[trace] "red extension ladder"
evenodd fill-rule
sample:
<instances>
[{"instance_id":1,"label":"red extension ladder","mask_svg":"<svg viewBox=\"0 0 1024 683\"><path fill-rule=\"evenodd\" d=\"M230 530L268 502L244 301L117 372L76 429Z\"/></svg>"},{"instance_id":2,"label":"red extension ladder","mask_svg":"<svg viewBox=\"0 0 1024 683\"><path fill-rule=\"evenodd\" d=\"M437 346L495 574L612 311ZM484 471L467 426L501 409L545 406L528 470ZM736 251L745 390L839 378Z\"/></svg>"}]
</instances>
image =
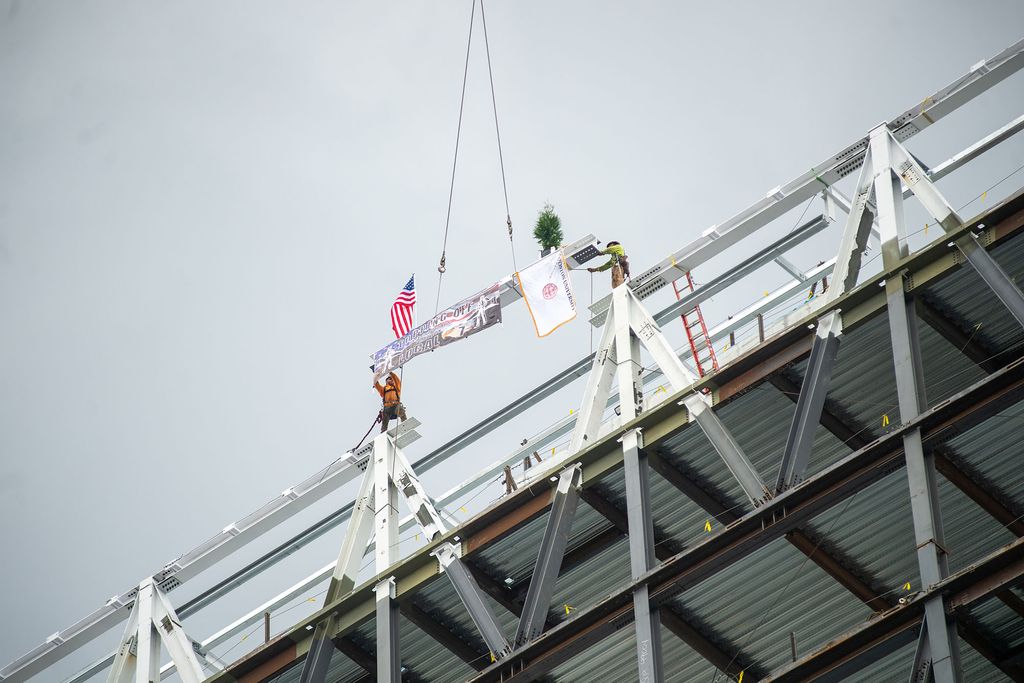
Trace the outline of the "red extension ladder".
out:
<instances>
[{"instance_id":1,"label":"red extension ladder","mask_svg":"<svg viewBox=\"0 0 1024 683\"><path fill-rule=\"evenodd\" d=\"M700 377L704 377L708 371L718 371L718 363L699 304L692 309L683 312L681 317L697 370ZM690 292L694 291L694 285L691 275L688 271L685 276ZM678 301L682 298L680 290L675 280L672 284ZM711 367L706 369L709 362Z\"/></svg>"}]
</instances>

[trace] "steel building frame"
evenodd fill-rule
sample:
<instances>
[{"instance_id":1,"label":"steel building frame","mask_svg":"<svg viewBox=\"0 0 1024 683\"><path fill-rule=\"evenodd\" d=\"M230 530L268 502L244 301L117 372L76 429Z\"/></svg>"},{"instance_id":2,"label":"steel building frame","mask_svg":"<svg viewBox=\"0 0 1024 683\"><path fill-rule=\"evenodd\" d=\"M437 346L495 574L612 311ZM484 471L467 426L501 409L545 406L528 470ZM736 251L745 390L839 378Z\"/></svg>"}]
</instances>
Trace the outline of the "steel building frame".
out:
<instances>
[{"instance_id":1,"label":"steel building frame","mask_svg":"<svg viewBox=\"0 0 1024 683\"><path fill-rule=\"evenodd\" d=\"M662 604L683 586L692 586L776 538L785 537L798 547L804 544L798 528L812 516L831 508L911 460L911 444L928 443L928 453L941 453L942 442L1024 397L1024 358L1002 368L960 394L910 419L881 439L862 445L859 450L822 473L772 498L743 517L730 518L723 506L718 511L730 525L710 541L668 558L635 575L634 583L513 651L481 672L474 680L533 680L621 627L622 620L640 619L645 605L644 630L638 638L638 664L648 667L637 675L657 680L657 623L670 623L673 617L652 619ZM697 420L675 404L696 393L689 389L674 393L671 399L623 425L622 437L609 433L574 457L590 478L621 465L626 467L628 489L643 490L638 466L629 462L641 450L634 440L638 429L656 433L655 444L688 421ZM827 311L816 312L802 322L823 318L842 306L852 327L862 324L872 313L887 310L886 296L878 285L885 282L884 273L858 289L826 303ZM960 261L941 243L897 263L901 267L911 266L916 288ZM764 356L792 361L795 346L797 356L810 351L812 343L797 324L787 333L758 350L758 369L766 375L778 370L777 362L765 364ZM535 509L528 489L515 493L498 505L510 519L504 529L514 528L520 518L516 510ZM951 608L943 602L942 579L926 583L919 608L927 615L929 601L939 605L941 623L957 623L944 616ZM986 242L998 242L999 234L1024 230L1023 201L1016 200L1016 224L983 228L982 236ZM644 557L646 522L626 524L630 538L638 537L630 556ZM349 622L341 631L360 621L357 595L344 600ZM955 680L956 668L950 665L941 673L942 662L932 659L936 680ZM480 529L464 526L462 531L471 536L464 546L475 548ZM971 225L950 232L953 241L972 236ZM739 389L725 385L716 391L720 401ZM640 504L638 518L644 518L643 495L626 495ZM861 587L866 602L880 599ZM485 534L490 540L505 532L496 529ZM848 576L840 581L855 585L858 579ZM478 524L494 526L497 522L484 518ZM875 609L887 611L892 606L884 603ZM685 626L674 630L685 633Z\"/></svg>"},{"instance_id":2,"label":"steel building frame","mask_svg":"<svg viewBox=\"0 0 1024 683\"><path fill-rule=\"evenodd\" d=\"M1012 544L969 570L948 574L935 480L939 472L1021 536L1020 521L961 472L942 448L952 427L961 429L1018 400L1024 391L1024 366L1020 360L1001 366L916 294L926 282L966 262L1022 326L1024 322L1024 297L987 249L1020 229L1020 213L965 225L933 183L1024 128L1023 115L932 170L924 170L902 142L1024 66L1023 40L857 142L681 250L595 306L595 325L607 319L600 349L435 452L410 465L401 450L419 438L412 420L299 484L79 622L0 671L2 682L25 680L125 618L130 622L120 649L70 680L79 681L113 663L109 680L123 680L133 659L148 681L177 670L186 681L202 679L196 656L246 627L265 605L201 643L186 636L179 618L198 610L352 515L340 559L265 604L278 605L331 574L327 605L287 634L287 641L308 642L302 681L321 681L334 648L346 650L341 634L367 616L356 592L357 570L373 528L377 575L372 588L378 647L373 669L380 680L399 680L398 614L431 630L430 619L402 603L402 595L438 570L447 574L490 651L493 663L481 668L475 680L533 680L627 622L635 619L638 679L662 681L660 626L665 626L725 672L749 664L725 653L664 604L678 591L708 577L731 559L783 536L849 589L879 613L892 607L800 530L800 524L896 468L907 468L923 591L900 610L890 611L844 637L836 649L814 653L771 676L792 681L812 670L838 677L833 661L857 641L889 648L909 637L918 641L915 668L941 681L960 680L957 632L973 645L978 641L957 614L1020 578L1021 543ZM734 366L710 379L694 378L661 334L657 326L770 262L779 263L795 280L711 334L721 338L804 285L832 272L832 288L766 341L737 354ZM829 411L826 398L841 336L884 307L890 324L902 423L877 442L857 443L857 432ZM601 512L629 541L631 582L616 593L545 632L545 616L560 568L580 559L565 552L577 502L580 497ZM590 375L580 414L559 423L510 456L436 500L425 494L414 473L425 471L587 371ZM462 557L522 523L504 520L553 507L524 605L511 604L522 616L515 639L505 637L482 595L499 596ZM769 487L714 410L757 376L787 387L797 404L775 487ZM355 477L366 470L357 500L175 611L165 594ZM639 301L821 191L826 212L653 316ZM532 474L534 482L550 475L558 481L550 500L535 487L524 488L460 528L458 541L442 518L443 506L536 446L572 431L571 448ZM657 550L649 504L649 468L660 474L728 527L705 543L673 554ZM696 422L754 507L741 516L658 455L658 443L690 422ZM957 396L929 409L924 392L917 329L920 318L960 345L989 375ZM849 213L837 258L804 274L792 267L782 254L834 221L836 205ZM909 254L902 214L902 199L914 195L947 233L949 241ZM857 451L821 473L804 478L814 432L819 424L857 445ZM626 473L626 515L582 484L618 466ZM431 544L401 563L394 550L399 529L418 524ZM873 234L880 242L884 272L857 288L861 256ZM791 362L810 351L809 367L799 388L779 370L779 357ZM673 388L659 400L643 399L643 385L661 374ZM856 194L849 201L831 184L860 168ZM657 372L641 377L641 343L659 366ZM173 662L156 672L160 639L171 649ZM401 521L394 513L399 495L407 500L413 515ZM858 649L839 671L853 671L864 655ZM460 644L439 632L436 640L456 652ZM213 675L212 680L233 680L237 666ZM603 419L608 406L618 406L619 416ZM618 379L618 398L611 395L612 379Z\"/></svg>"}]
</instances>

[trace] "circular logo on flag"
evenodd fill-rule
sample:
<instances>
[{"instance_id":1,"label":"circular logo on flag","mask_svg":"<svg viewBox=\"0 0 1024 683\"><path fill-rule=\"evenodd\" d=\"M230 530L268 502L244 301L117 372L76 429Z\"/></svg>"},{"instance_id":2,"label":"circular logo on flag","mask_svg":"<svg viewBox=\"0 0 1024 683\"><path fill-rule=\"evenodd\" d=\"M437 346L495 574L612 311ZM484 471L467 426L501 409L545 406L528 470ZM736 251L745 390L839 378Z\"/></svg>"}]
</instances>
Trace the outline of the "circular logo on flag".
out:
<instances>
[{"instance_id":1,"label":"circular logo on flag","mask_svg":"<svg viewBox=\"0 0 1024 683\"><path fill-rule=\"evenodd\" d=\"M548 283L543 287L542 292L544 299L549 300L553 299L557 295L558 289L554 283Z\"/></svg>"}]
</instances>

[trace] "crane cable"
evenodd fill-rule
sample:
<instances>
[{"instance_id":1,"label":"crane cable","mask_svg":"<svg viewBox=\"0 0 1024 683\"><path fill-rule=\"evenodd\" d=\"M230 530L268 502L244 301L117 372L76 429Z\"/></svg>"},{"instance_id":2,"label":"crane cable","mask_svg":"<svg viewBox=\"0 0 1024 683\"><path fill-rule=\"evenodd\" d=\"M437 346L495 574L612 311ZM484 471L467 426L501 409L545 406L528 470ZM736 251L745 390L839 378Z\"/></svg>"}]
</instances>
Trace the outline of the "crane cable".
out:
<instances>
[{"instance_id":1,"label":"crane cable","mask_svg":"<svg viewBox=\"0 0 1024 683\"><path fill-rule=\"evenodd\" d=\"M439 277L435 305L435 315L438 313L441 285L446 268L446 247L450 223L450 218L459 146L464 108L464 104L470 51L475 14L476 0L472 1L471 14L467 44L457 129L448 203L441 256L438 267Z\"/></svg>"},{"instance_id":2,"label":"crane cable","mask_svg":"<svg viewBox=\"0 0 1024 683\"><path fill-rule=\"evenodd\" d=\"M516 264L515 252L513 240L513 227L510 212L505 171L504 166L494 84L486 20L484 8L484 0L480 0L482 26L484 34L489 78L499 160L506 211L506 222L514 272L518 274L518 268Z\"/></svg>"},{"instance_id":3,"label":"crane cable","mask_svg":"<svg viewBox=\"0 0 1024 683\"><path fill-rule=\"evenodd\" d=\"M435 304L435 316L439 309L441 286L446 267L446 248L450 225L451 210L452 206L463 115L469 63L477 0L473 0L468 35L456 138L449 193L442 249L438 267L439 276ZM511 218L503 156L492 68L484 6L484 0L480 0L481 18L484 35L486 55L499 161L506 212L506 223L514 273L518 272L513 239L513 226Z\"/></svg>"}]
</instances>

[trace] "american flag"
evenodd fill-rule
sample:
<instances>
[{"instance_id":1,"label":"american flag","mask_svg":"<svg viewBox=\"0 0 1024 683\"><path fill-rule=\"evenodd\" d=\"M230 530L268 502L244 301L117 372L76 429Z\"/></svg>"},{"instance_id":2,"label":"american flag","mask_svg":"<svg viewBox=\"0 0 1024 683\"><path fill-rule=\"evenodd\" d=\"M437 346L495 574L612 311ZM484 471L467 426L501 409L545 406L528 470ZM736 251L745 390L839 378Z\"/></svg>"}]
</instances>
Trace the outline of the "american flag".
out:
<instances>
[{"instance_id":1,"label":"american flag","mask_svg":"<svg viewBox=\"0 0 1024 683\"><path fill-rule=\"evenodd\" d=\"M411 330L413 324L416 296L413 274L398 295L391 309L392 328L397 338L401 338Z\"/></svg>"}]
</instances>

